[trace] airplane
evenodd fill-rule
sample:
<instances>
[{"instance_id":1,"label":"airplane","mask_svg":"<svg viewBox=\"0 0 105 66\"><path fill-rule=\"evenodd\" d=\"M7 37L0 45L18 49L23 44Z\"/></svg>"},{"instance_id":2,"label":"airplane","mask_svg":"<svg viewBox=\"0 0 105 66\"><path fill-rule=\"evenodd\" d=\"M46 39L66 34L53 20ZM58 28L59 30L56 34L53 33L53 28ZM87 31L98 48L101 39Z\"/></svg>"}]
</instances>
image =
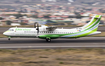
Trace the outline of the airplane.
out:
<instances>
[{"instance_id":1,"label":"airplane","mask_svg":"<svg viewBox=\"0 0 105 66\"><path fill-rule=\"evenodd\" d=\"M77 38L84 37L90 35L99 34L102 32L98 31L97 31L100 20L102 16L100 15L97 15L93 16L93 17L90 21L90 22L85 25L81 27L69 29L62 29L64 28L61 29L54 26L46 26L42 25L40 28L39 25L37 22L34 24L34 28L25 28L17 27L13 27L3 33L3 35L7 36L9 41L11 37L26 37L37 38L44 39L48 42L52 41L51 40L51 39L64 38Z\"/></svg>"}]
</instances>

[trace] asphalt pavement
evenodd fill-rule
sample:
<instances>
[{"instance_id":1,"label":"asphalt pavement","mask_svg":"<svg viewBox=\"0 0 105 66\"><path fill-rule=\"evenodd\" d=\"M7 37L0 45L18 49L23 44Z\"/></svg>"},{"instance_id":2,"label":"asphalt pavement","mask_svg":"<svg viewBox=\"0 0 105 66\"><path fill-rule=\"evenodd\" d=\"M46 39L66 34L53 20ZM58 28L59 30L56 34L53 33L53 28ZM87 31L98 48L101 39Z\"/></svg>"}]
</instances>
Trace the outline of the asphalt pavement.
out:
<instances>
[{"instance_id":1,"label":"asphalt pavement","mask_svg":"<svg viewBox=\"0 0 105 66\"><path fill-rule=\"evenodd\" d=\"M81 37L83 38L71 39L66 39L62 38L54 39L50 42L46 42L44 39L32 38L11 38L10 42L9 40L8 42L8 38L0 38L0 48L4 49L8 48L6 49L11 48L11 49L22 48L32 48L37 49L41 49L45 48L43 49L50 48L77 48L92 47L96 47L105 48L105 37Z\"/></svg>"}]
</instances>

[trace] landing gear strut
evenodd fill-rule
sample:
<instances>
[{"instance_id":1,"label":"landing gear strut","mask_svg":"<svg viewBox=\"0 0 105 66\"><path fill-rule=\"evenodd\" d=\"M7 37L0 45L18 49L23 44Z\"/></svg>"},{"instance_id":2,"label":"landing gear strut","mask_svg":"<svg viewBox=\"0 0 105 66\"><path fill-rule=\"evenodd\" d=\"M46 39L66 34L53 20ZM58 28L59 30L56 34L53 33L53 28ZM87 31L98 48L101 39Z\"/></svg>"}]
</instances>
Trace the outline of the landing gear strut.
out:
<instances>
[{"instance_id":1,"label":"landing gear strut","mask_svg":"<svg viewBox=\"0 0 105 66\"><path fill-rule=\"evenodd\" d=\"M46 39L47 42L51 42L51 39L50 38L46 38Z\"/></svg>"}]
</instances>

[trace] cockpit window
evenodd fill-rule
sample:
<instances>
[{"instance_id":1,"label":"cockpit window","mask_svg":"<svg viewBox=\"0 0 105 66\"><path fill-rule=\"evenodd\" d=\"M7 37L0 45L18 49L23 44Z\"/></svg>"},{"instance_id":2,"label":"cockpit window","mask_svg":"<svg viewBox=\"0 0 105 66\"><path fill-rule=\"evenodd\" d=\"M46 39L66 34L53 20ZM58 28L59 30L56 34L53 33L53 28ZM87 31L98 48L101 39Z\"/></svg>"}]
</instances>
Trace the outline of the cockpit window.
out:
<instances>
[{"instance_id":1,"label":"cockpit window","mask_svg":"<svg viewBox=\"0 0 105 66\"><path fill-rule=\"evenodd\" d=\"M14 29L9 29L9 31L14 31Z\"/></svg>"}]
</instances>

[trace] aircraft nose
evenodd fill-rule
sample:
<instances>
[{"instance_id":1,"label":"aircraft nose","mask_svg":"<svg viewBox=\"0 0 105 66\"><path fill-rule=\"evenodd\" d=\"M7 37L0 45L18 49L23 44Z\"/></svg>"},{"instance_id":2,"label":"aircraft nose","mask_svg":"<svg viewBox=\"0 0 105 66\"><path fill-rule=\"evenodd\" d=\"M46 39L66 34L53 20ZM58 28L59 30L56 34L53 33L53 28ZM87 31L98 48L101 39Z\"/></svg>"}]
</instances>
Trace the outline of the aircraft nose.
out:
<instances>
[{"instance_id":1,"label":"aircraft nose","mask_svg":"<svg viewBox=\"0 0 105 66\"><path fill-rule=\"evenodd\" d=\"M3 35L6 35L8 33L4 32Z\"/></svg>"}]
</instances>

